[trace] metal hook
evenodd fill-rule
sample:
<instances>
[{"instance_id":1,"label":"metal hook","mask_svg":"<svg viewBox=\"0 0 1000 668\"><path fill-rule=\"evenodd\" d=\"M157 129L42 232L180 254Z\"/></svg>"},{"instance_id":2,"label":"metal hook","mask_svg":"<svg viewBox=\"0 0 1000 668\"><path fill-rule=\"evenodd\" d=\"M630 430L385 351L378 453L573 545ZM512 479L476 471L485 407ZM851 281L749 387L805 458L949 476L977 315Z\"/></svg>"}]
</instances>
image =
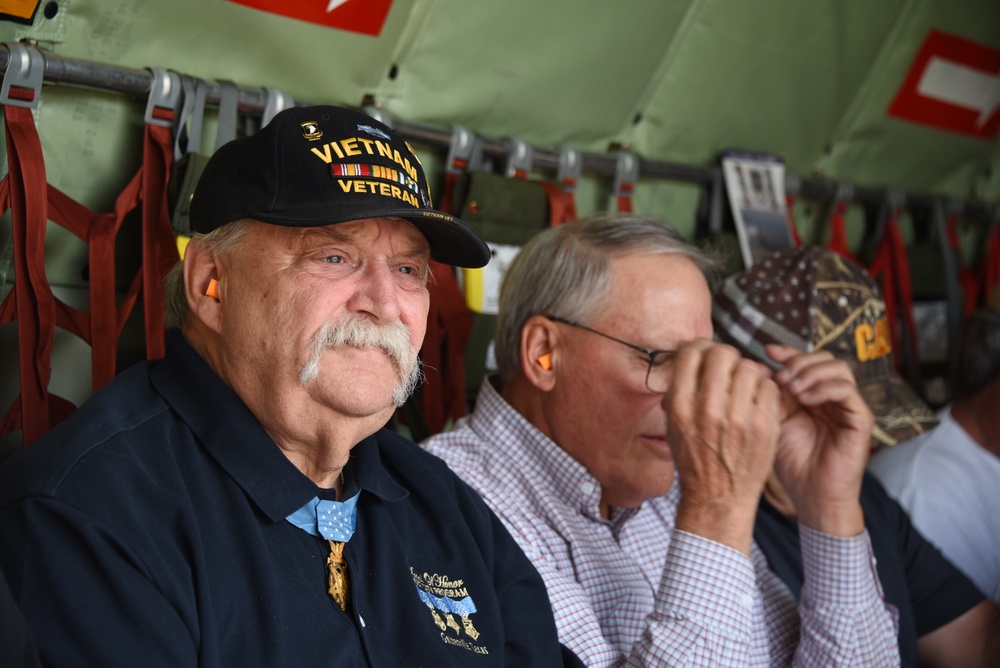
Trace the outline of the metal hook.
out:
<instances>
[{"instance_id":1,"label":"metal hook","mask_svg":"<svg viewBox=\"0 0 1000 668\"><path fill-rule=\"evenodd\" d=\"M292 107L294 104L294 99L290 96L276 88L268 86L265 90L266 97L265 106L262 114L261 127L266 126L273 118L276 115L285 109Z\"/></svg>"},{"instance_id":2,"label":"metal hook","mask_svg":"<svg viewBox=\"0 0 1000 668\"><path fill-rule=\"evenodd\" d=\"M38 105L45 71L45 60L41 52L36 47L14 42L10 42L5 44L9 52L9 59L0 90L0 104L36 109ZM18 97L11 97L12 89L20 92ZM30 90L31 98L26 96Z\"/></svg>"},{"instance_id":3,"label":"metal hook","mask_svg":"<svg viewBox=\"0 0 1000 668\"><path fill-rule=\"evenodd\" d=\"M482 159L482 145L474 133L461 125L453 125L452 130L452 135L446 160L445 169L448 173L457 174L480 166Z\"/></svg>"},{"instance_id":4,"label":"metal hook","mask_svg":"<svg viewBox=\"0 0 1000 668\"><path fill-rule=\"evenodd\" d=\"M528 143L519 139L513 138L507 140L508 150L508 155L505 170L505 175L510 178L516 178L527 179L530 175L533 163L533 149Z\"/></svg>"},{"instance_id":5,"label":"metal hook","mask_svg":"<svg viewBox=\"0 0 1000 668\"><path fill-rule=\"evenodd\" d=\"M575 149L567 147L560 147L559 158L557 172L556 176L557 182L561 184L566 192L574 192L582 175L582 158L580 152Z\"/></svg>"},{"instance_id":6,"label":"metal hook","mask_svg":"<svg viewBox=\"0 0 1000 668\"><path fill-rule=\"evenodd\" d=\"M153 77L144 118L145 124L166 127L173 127L173 116L180 102L182 94L182 88L179 74L159 68L146 68L151 72Z\"/></svg>"}]
</instances>

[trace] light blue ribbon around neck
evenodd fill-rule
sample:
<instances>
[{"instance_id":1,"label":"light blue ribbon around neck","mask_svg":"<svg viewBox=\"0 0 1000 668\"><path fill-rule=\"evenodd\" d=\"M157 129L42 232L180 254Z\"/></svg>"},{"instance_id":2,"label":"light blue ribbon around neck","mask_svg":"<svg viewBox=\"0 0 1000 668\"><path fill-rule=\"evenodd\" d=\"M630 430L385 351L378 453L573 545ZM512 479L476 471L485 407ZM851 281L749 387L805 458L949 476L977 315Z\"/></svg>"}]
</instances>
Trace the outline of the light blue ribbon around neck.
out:
<instances>
[{"instance_id":1,"label":"light blue ribbon around neck","mask_svg":"<svg viewBox=\"0 0 1000 668\"><path fill-rule=\"evenodd\" d=\"M360 491L350 498L342 502L322 500L315 497L298 510L287 516L286 520L295 526L313 535L337 542L348 542L355 532L357 511L356 507Z\"/></svg>"}]
</instances>

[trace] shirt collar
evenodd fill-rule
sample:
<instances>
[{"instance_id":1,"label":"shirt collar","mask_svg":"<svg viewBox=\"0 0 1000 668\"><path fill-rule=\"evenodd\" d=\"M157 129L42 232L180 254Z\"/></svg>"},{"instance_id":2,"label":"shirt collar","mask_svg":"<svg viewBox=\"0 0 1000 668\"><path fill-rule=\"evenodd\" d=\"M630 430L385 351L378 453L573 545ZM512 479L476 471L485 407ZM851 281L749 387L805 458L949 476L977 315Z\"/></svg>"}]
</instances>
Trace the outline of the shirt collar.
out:
<instances>
[{"instance_id":1,"label":"shirt collar","mask_svg":"<svg viewBox=\"0 0 1000 668\"><path fill-rule=\"evenodd\" d=\"M166 339L166 356L154 369L152 375L153 384L208 452L268 517L274 521L282 520L322 491L292 464L235 392L215 373L178 331L169 330ZM363 440L352 449L348 465L344 469L345 493L352 494L360 488L390 501L402 499L407 493L391 477L381 464L377 434Z\"/></svg>"},{"instance_id":2,"label":"shirt collar","mask_svg":"<svg viewBox=\"0 0 1000 668\"><path fill-rule=\"evenodd\" d=\"M532 478L546 480L554 493L584 515L596 521L609 522L600 515L601 486L598 480L578 461L526 419L501 396L494 384L498 379L494 376L484 380L477 398L475 410L469 419L471 428L494 447L527 469L526 473ZM636 514L639 509L613 509L610 525L618 527Z\"/></svg>"}]
</instances>

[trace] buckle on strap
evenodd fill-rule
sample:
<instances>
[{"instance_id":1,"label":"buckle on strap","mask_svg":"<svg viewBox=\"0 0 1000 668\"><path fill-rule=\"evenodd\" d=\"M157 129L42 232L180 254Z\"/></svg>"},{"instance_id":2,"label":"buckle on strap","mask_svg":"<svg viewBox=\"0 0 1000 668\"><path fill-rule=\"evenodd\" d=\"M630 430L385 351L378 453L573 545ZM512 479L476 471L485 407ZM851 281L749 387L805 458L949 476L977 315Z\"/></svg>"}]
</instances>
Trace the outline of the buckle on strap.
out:
<instances>
[{"instance_id":1,"label":"buckle on strap","mask_svg":"<svg viewBox=\"0 0 1000 668\"><path fill-rule=\"evenodd\" d=\"M45 60L43 54L35 47L16 42L10 42L5 44L9 52L9 59L0 90L0 104L34 109L38 107L45 70Z\"/></svg>"},{"instance_id":2,"label":"buckle on strap","mask_svg":"<svg viewBox=\"0 0 1000 668\"><path fill-rule=\"evenodd\" d=\"M177 109L182 97L182 87L179 73L165 70L161 68L146 68L152 73L152 81L144 117L145 124L171 128L173 124L174 113Z\"/></svg>"}]
</instances>

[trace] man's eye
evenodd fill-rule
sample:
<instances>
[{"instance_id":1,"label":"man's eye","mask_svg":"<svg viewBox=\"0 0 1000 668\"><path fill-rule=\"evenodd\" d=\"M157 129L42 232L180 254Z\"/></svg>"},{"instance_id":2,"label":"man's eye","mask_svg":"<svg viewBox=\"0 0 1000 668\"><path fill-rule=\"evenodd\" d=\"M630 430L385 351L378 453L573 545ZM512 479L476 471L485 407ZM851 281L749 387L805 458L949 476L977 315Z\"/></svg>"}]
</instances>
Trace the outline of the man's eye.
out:
<instances>
[{"instance_id":1,"label":"man's eye","mask_svg":"<svg viewBox=\"0 0 1000 668\"><path fill-rule=\"evenodd\" d=\"M659 351L652 357L652 366L661 366L672 362L676 355L676 351Z\"/></svg>"},{"instance_id":2,"label":"man's eye","mask_svg":"<svg viewBox=\"0 0 1000 668\"><path fill-rule=\"evenodd\" d=\"M409 275L417 275L417 268L410 266L403 266L398 269L401 273Z\"/></svg>"},{"instance_id":3,"label":"man's eye","mask_svg":"<svg viewBox=\"0 0 1000 668\"><path fill-rule=\"evenodd\" d=\"M346 261L343 256L335 255L324 257L324 262L332 264L341 264Z\"/></svg>"}]
</instances>

